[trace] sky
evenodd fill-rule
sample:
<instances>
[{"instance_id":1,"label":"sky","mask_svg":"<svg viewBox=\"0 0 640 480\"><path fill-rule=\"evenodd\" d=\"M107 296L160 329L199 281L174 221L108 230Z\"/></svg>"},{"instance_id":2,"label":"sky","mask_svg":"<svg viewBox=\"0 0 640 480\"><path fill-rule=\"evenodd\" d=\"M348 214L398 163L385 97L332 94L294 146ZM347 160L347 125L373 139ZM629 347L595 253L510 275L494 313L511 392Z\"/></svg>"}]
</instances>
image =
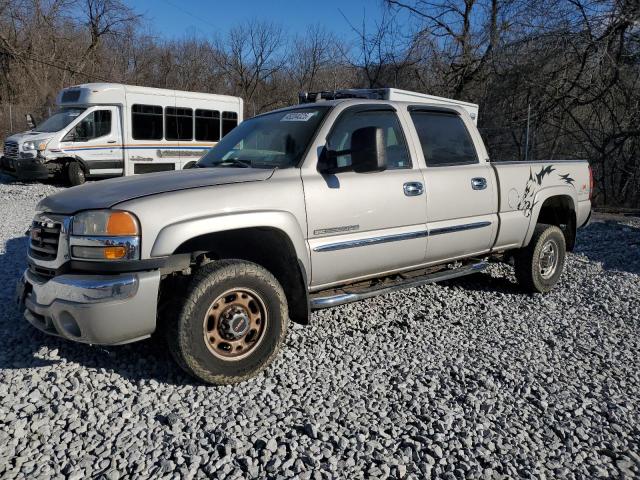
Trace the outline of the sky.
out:
<instances>
[{"instance_id":1,"label":"sky","mask_svg":"<svg viewBox=\"0 0 640 480\"><path fill-rule=\"evenodd\" d=\"M269 21L280 24L290 35L304 34L310 24L320 24L333 33L347 35L352 31L341 12L355 26L360 27L364 18L367 25L372 26L382 17L382 0L241 0L124 0L137 12L143 14L153 34L170 39L194 35L209 38L214 33L225 34L230 27L251 19Z\"/></svg>"}]
</instances>

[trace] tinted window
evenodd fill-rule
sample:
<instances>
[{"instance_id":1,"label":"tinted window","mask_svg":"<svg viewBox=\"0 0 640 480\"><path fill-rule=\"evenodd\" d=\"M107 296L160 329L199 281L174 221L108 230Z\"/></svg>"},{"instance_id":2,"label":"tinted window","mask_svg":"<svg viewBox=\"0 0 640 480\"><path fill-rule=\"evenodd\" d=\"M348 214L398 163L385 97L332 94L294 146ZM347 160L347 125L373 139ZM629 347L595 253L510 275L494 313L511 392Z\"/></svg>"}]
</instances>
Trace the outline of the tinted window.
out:
<instances>
[{"instance_id":1,"label":"tinted window","mask_svg":"<svg viewBox=\"0 0 640 480\"><path fill-rule=\"evenodd\" d=\"M427 166L436 166L470 164L478 162L476 151L468 132L462 120L458 115L440 112L412 111L411 115L419 137Z\"/></svg>"},{"instance_id":2,"label":"tinted window","mask_svg":"<svg viewBox=\"0 0 640 480\"><path fill-rule=\"evenodd\" d=\"M373 126L383 128L387 157L388 169L411 168L411 162L401 127L394 111L356 111L343 114L339 119L328 139L329 148L336 151L347 150L351 149L351 137L353 132L360 128ZM351 166L351 154L337 156L337 165L340 168Z\"/></svg>"},{"instance_id":3,"label":"tinted window","mask_svg":"<svg viewBox=\"0 0 640 480\"><path fill-rule=\"evenodd\" d=\"M80 96L81 90L77 89L79 90L67 90L63 91L61 99L62 103L72 102L76 102L79 100Z\"/></svg>"},{"instance_id":4,"label":"tinted window","mask_svg":"<svg viewBox=\"0 0 640 480\"><path fill-rule=\"evenodd\" d=\"M165 110L165 140L193 140L193 111L191 108L167 107Z\"/></svg>"},{"instance_id":5,"label":"tinted window","mask_svg":"<svg viewBox=\"0 0 640 480\"><path fill-rule=\"evenodd\" d=\"M72 136L64 138L74 141L86 141L107 135L111 132L111 111L107 110L97 110L90 113L75 126L71 132Z\"/></svg>"},{"instance_id":6,"label":"tinted window","mask_svg":"<svg viewBox=\"0 0 640 480\"><path fill-rule=\"evenodd\" d=\"M222 135L223 137L237 126L238 122L238 114L235 112L222 112Z\"/></svg>"},{"instance_id":7,"label":"tinted window","mask_svg":"<svg viewBox=\"0 0 640 480\"><path fill-rule=\"evenodd\" d=\"M132 138L138 140L161 140L163 137L163 128L162 107L149 105L132 105Z\"/></svg>"},{"instance_id":8,"label":"tinted window","mask_svg":"<svg viewBox=\"0 0 640 480\"><path fill-rule=\"evenodd\" d=\"M211 110L195 109L195 139L203 141L218 141L220 138L220 112Z\"/></svg>"}]
</instances>

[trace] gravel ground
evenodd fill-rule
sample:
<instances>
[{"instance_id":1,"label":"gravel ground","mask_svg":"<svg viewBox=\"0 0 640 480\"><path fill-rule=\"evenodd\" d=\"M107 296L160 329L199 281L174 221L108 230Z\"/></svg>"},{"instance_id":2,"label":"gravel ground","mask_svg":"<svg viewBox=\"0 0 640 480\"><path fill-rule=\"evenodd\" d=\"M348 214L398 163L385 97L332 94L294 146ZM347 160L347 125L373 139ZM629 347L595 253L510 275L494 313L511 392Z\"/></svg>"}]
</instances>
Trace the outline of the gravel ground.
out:
<instances>
[{"instance_id":1,"label":"gravel ground","mask_svg":"<svg viewBox=\"0 0 640 480\"><path fill-rule=\"evenodd\" d=\"M485 273L437 285L427 286L315 313L310 327L293 326L281 355L264 375L238 386L212 387L196 384L177 368L160 342L152 341L109 349L79 345L45 336L27 325L11 302L15 282L24 266L26 242L23 235L38 199L57 190L54 186L9 183L5 177L0 184L0 281L1 321L0 378L0 478L170 477L275 478L553 478L640 477L640 219L597 222L580 232L576 254L571 254L560 284L551 294L530 296L518 292L511 267L495 264Z\"/></svg>"}]
</instances>

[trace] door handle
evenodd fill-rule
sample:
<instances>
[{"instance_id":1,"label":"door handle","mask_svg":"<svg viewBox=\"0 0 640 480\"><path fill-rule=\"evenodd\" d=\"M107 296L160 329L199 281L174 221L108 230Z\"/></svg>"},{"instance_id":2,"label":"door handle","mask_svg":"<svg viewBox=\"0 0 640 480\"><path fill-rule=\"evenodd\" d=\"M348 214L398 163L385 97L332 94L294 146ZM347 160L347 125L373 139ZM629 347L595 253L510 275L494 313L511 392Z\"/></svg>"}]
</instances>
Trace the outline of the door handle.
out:
<instances>
[{"instance_id":1,"label":"door handle","mask_svg":"<svg viewBox=\"0 0 640 480\"><path fill-rule=\"evenodd\" d=\"M407 196L418 196L424 194L424 188L422 183L418 182L408 182L403 185L404 194Z\"/></svg>"},{"instance_id":2,"label":"door handle","mask_svg":"<svg viewBox=\"0 0 640 480\"><path fill-rule=\"evenodd\" d=\"M487 185L487 183L486 178L482 177L476 177L471 179L471 183L472 189L477 190L482 190L486 189Z\"/></svg>"},{"instance_id":3,"label":"door handle","mask_svg":"<svg viewBox=\"0 0 640 480\"><path fill-rule=\"evenodd\" d=\"M111 140L107 141L108 144L112 144L116 143L116 140Z\"/></svg>"}]
</instances>

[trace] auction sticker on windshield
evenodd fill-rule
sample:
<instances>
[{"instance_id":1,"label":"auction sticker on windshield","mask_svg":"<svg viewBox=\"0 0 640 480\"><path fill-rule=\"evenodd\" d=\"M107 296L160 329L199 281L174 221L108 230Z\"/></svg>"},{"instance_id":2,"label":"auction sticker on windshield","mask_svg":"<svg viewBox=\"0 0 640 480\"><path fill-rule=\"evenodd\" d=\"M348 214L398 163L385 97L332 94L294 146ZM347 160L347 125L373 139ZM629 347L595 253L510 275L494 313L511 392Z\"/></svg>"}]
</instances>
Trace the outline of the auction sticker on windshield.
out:
<instances>
[{"instance_id":1,"label":"auction sticker on windshield","mask_svg":"<svg viewBox=\"0 0 640 480\"><path fill-rule=\"evenodd\" d=\"M306 122L318 113L317 111L313 112L295 112L286 114L280 121L299 121Z\"/></svg>"}]
</instances>

